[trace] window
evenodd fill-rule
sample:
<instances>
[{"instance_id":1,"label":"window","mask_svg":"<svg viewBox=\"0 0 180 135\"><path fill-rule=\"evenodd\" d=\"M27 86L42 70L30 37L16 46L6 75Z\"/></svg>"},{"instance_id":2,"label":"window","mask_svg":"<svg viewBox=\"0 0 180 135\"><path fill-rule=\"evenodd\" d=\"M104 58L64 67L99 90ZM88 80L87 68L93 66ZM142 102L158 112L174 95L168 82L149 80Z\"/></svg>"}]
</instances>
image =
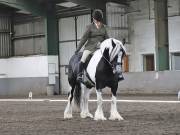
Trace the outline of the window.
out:
<instances>
[{"instance_id":1,"label":"window","mask_svg":"<svg viewBox=\"0 0 180 135\"><path fill-rule=\"evenodd\" d=\"M178 53L172 53L172 60L171 67L172 65L172 70L180 70L180 52Z\"/></svg>"},{"instance_id":2,"label":"window","mask_svg":"<svg viewBox=\"0 0 180 135\"><path fill-rule=\"evenodd\" d=\"M143 58L143 70L146 71L154 71L154 55L152 54L147 54L149 55L144 55Z\"/></svg>"},{"instance_id":3,"label":"window","mask_svg":"<svg viewBox=\"0 0 180 135\"><path fill-rule=\"evenodd\" d=\"M14 26L13 44L14 52L13 52L15 56L23 56L32 55L43 54L47 54L47 49L45 35L45 29L44 31L45 26L44 19L42 18L31 18L27 16L28 17L26 18L30 20L27 20L25 18L22 20L18 20L18 18L15 18L14 20L15 22L13 28Z\"/></svg>"},{"instance_id":4,"label":"window","mask_svg":"<svg viewBox=\"0 0 180 135\"><path fill-rule=\"evenodd\" d=\"M111 3L113 2L108 2L106 5L107 22L108 28L108 35L111 37L115 38L119 40L121 40L125 38L127 43L128 41L129 43L129 38L128 40L129 35L128 30L129 30L128 23L128 15L126 13L126 9L123 5L119 4Z\"/></svg>"}]
</instances>

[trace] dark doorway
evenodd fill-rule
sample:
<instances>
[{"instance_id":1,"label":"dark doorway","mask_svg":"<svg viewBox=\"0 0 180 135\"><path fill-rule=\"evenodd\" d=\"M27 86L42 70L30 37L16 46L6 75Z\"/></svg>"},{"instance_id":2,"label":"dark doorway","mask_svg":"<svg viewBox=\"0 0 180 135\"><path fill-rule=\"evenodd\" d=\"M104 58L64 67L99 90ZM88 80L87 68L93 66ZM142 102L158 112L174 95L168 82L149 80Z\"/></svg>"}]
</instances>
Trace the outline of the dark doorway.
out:
<instances>
[{"instance_id":1,"label":"dark doorway","mask_svg":"<svg viewBox=\"0 0 180 135\"><path fill-rule=\"evenodd\" d=\"M143 60L144 65L143 63L144 66L143 67L144 71L154 71L154 55L152 54L147 54L149 55L144 55Z\"/></svg>"}]
</instances>

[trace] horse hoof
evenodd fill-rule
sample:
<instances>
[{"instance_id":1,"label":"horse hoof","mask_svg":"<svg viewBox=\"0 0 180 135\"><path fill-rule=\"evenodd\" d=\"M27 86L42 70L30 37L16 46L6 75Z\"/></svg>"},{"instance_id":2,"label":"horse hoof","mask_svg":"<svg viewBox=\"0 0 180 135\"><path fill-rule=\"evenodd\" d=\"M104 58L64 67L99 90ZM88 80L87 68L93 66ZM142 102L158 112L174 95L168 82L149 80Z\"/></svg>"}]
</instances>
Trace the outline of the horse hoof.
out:
<instances>
[{"instance_id":1,"label":"horse hoof","mask_svg":"<svg viewBox=\"0 0 180 135\"><path fill-rule=\"evenodd\" d=\"M93 115L90 113L89 113L86 115L90 118L93 118Z\"/></svg>"},{"instance_id":2,"label":"horse hoof","mask_svg":"<svg viewBox=\"0 0 180 135\"><path fill-rule=\"evenodd\" d=\"M83 117L83 119L87 118L87 115L85 113L81 113L80 115L82 119Z\"/></svg>"},{"instance_id":3,"label":"horse hoof","mask_svg":"<svg viewBox=\"0 0 180 135\"><path fill-rule=\"evenodd\" d=\"M72 119L72 117L73 119L72 114L65 114L64 117L64 119Z\"/></svg>"},{"instance_id":4,"label":"horse hoof","mask_svg":"<svg viewBox=\"0 0 180 135\"><path fill-rule=\"evenodd\" d=\"M81 118L89 118L87 117L92 118L93 118L93 115L90 113L81 113L80 117L81 115Z\"/></svg>"},{"instance_id":5,"label":"horse hoof","mask_svg":"<svg viewBox=\"0 0 180 135\"><path fill-rule=\"evenodd\" d=\"M107 118L103 117L102 120L107 120Z\"/></svg>"},{"instance_id":6,"label":"horse hoof","mask_svg":"<svg viewBox=\"0 0 180 135\"><path fill-rule=\"evenodd\" d=\"M120 117L115 117L111 116L110 115L109 120L115 121L113 120L118 120L119 121L124 120L123 117L119 116Z\"/></svg>"},{"instance_id":7,"label":"horse hoof","mask_svg":"<svg viewBox=\"0 0 180 135\"><path fill-rule=\"evenodd\" d=\"M98 117L100 118L95 117L94 120L99 121L97 120L101 120L104 121L108 119L104 117Z\"/></svg>"}]
</instances>

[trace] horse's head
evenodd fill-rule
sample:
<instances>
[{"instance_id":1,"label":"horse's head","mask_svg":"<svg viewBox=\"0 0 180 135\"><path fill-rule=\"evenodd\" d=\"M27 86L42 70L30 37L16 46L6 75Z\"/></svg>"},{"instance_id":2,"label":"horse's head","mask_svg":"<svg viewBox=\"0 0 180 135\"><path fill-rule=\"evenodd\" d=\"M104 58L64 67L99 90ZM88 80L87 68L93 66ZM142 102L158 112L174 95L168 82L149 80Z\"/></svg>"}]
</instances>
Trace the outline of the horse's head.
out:
<instances>
[{"instance_id":1,"label":"horse's head","mask_svg":"<svg viewBox=\"0 0 180 135\"><path fill-rule=\"evenodd\" d=\"M108 38L110 39L107 39L101 43L100 49L102 50L100 51L104 53L102 54L106 53L106 57L108 58L109 62L110 62L114 61L115 57L116 59L118 55L122 54L122 55L126 54L126 50L121 41L118 40L113 38Z\"/></svg>"}]
</instances>

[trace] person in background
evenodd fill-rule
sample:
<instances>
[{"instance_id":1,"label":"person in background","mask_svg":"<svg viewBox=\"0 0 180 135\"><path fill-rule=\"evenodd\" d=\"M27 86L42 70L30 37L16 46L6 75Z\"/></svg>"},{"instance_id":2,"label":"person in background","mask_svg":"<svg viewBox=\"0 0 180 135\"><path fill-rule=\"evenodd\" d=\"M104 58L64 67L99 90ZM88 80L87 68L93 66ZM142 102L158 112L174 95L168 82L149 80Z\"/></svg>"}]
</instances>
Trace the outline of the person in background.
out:
<instances>
[{"instance_id":1,"label":"person in background","mask_svg":"<svg viewBox=\"0 0 180 135\"><path fill-rule=\"evenodd\" d=\"M79 44L75 53L77 54L83 46L85 46L82 57L79 64L79 69L77 79L77 81L82 81L83 70L84 68L84 63L85 63L88 56L92 53L96 51L101 42L102 42L106 39L109 38L106 27L103 23L103 12L99 9L95 9L92 14L92 16L93 22L89 25L87 26L86 30L83 35L81 39Z\"/></svg>"}]
</instances>

